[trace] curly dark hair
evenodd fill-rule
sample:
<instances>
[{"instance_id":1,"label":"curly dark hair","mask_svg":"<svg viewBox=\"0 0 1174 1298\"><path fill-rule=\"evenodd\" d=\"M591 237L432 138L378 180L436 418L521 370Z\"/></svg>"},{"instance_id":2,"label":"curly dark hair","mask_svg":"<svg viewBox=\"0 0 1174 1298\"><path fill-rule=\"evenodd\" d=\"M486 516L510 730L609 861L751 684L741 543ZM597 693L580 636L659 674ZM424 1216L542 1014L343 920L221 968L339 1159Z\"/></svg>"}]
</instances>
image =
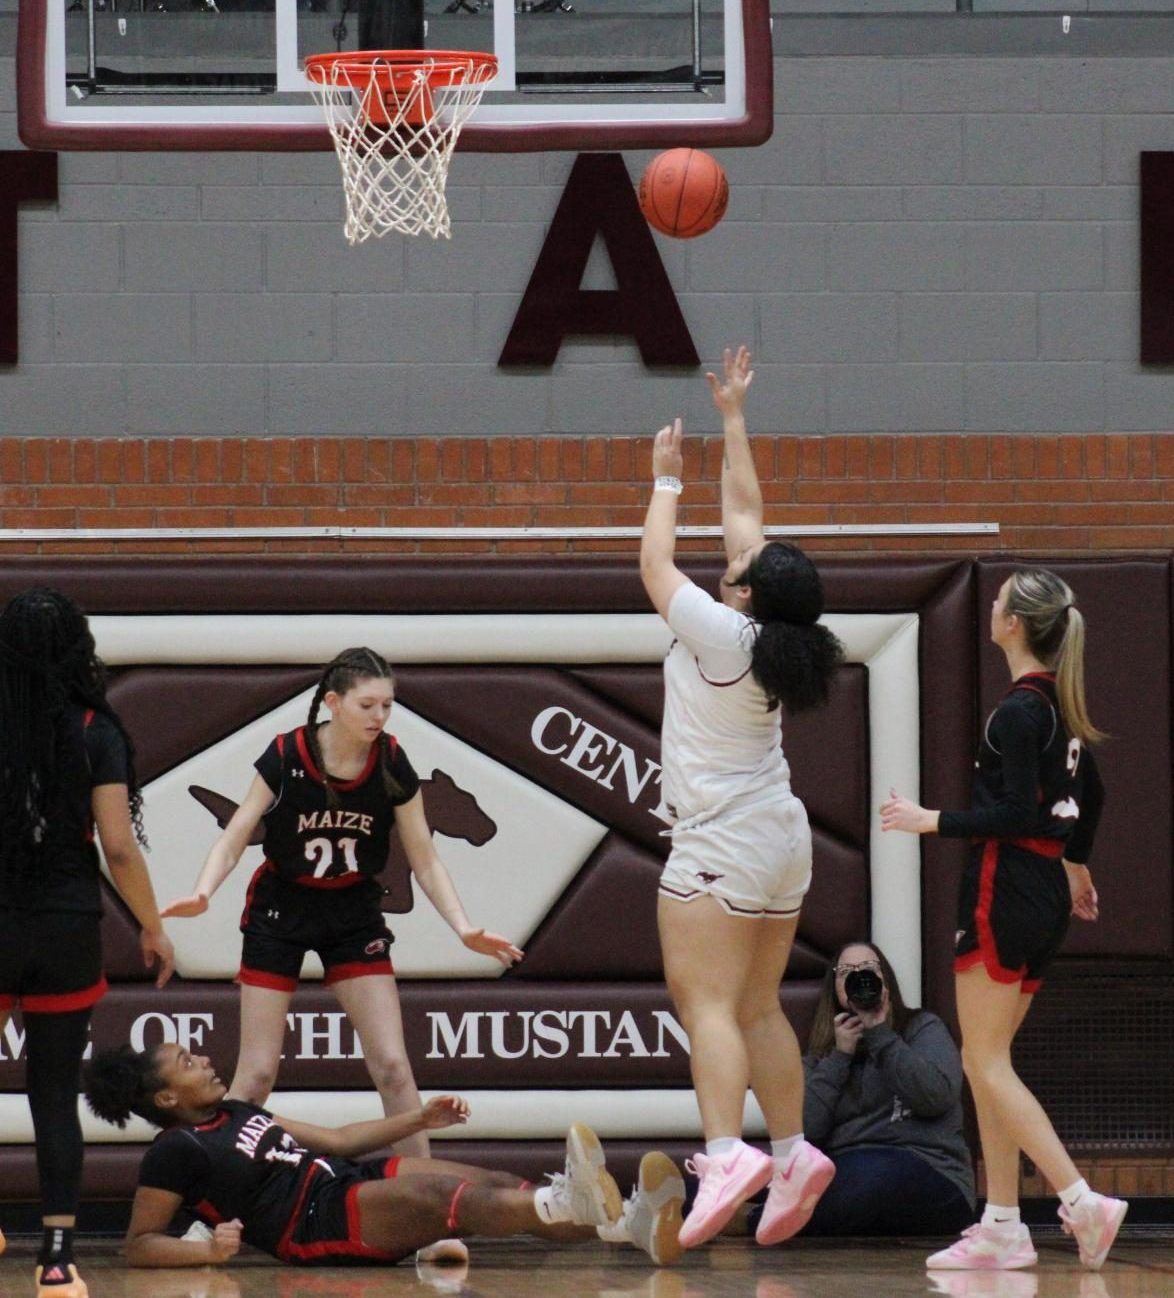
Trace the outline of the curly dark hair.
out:
<instances>
[{"instance_id":1,"label":"curly dark hair","mask_svg":"<svg viewBox=\"0 0 1174 1298\"><path fill-rule=\"evenodd\" d=\"M100 1053L85 1067L83 1081L83 1092L89 1108L98 1118L124 1129L133 1113L162 1128L174 1125L176 1118L173 1114L156 1106L152 1096L166 1085L157 1070L155 1050L136 1051L128 1044Z\"/></svg>"},{"instance_id":2,"label":"curly dark hair","mask_svg":"<svg viewBox=\"0 0 1174 1298\"><path fill-rule=\"evenodd\" d=\"M25 876L35 868L46 831L59 799L67 704L78 704L108 717L126 744L131 817L139 842L147 846L142 823L142 798L135 773L133 744L121 721L106 699L106 671L96 652L94 639L84 612L67 596L48 587L37 587L12 598L0 614L0 750L3 754L0 784L0 830L4 843L3 868Z\"/></svg>"},{"instance_id":3,"label":"curly dark hair","mask_svg":"<svg viewBox=\"0 0 1174 1298\"><path fill-rule=\"evenodd\" d=\"M818 621L825 607L822 583L815 565L800 548L788 542L770 541L750 562L744 574L730 584L750 586L751 612L758 625L750 669L773 709L781 703L793 714L825 704L837 669L844 657L844 647L832 633Z\"/></svg>"},{"instance_id":4,"label":"curly dark hair","mask_svg":"<svg viewBox=\"0 0 1174 1298\"><path fill-rule=\"evenodd\" d=\"M319 741L317 716L326 693L333 691L343 696L358 683L369 679L388 680L394 687L394 674L388 662L375 651L365 647L352 647L342 651L325 667L310 705L304 732L308 749L324 781L328 802L335 809L338 805L338 798L331 778L325 768ZM389 745L380 737L380 769L384 788L390 797L401 797L404 790L391 772Z\"/></svg>"}]
</instances>

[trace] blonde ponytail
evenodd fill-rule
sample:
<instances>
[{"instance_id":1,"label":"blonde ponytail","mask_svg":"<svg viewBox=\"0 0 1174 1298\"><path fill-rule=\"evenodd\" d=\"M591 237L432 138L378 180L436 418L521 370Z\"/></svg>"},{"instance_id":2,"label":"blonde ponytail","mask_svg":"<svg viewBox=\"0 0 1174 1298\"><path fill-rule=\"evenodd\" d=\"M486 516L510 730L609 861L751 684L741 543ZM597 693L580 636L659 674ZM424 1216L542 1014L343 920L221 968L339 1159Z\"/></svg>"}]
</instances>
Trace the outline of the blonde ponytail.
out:
<instances>
[{"instance_id":1,"label":"blonde ponytail","mask_svg":"<svg viewBox=\"0 0 1174 1298\"><path fill-rule=\"evenodd\" d=\"M1029 646L1039 659L1055 672L1057 693L1063 725L1069 735L1086 743L1097 743L1106 736L1092 724L1087 710L1084 680L1085 623L1070 586L1048 569L1026 569L1012 573L1006 609L1019 617L1024 626Z\"/></svg>"}]
</instances>

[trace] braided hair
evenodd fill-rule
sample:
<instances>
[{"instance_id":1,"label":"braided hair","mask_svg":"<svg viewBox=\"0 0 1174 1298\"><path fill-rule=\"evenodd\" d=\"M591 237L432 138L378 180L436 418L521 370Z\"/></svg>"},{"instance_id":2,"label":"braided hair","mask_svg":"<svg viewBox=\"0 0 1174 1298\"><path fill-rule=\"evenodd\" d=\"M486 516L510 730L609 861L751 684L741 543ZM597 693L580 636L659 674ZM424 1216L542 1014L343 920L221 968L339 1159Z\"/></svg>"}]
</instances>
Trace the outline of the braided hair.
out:
<instances>
[{"instance_id":1,"label":"braided hair","mask_svg":"<svg viewBox=\"0 0 1174 1298\"><path fill-rule=\"evenodd\" d=\"M822 583L815 565L799 547L787 542L771 541L751 560L745 572L729 584L750 586L751 595L750 613L759 625L752 652L751 671L766 695L771 710L782 704L794 714L826 703L835 671L844 658L844 647L828 629L817 622L825 607Z\"/></svg>"},{"instance_id":2,"label":"braided hair","mask_svg":"<svg viewBox=\"0 0 1174 1298\"><path fill-rule=\"evenodd\" d=\"M319 741L317 717L325 695L332 691L342 697L362 681L372 679L389 681L394 688L394 675L389 663L380 655L367 647L352 647L342 651L325 667L310 705L304 732L308 749L323 780L329 805L337 809L338 797L332 779L326 770ZM379 739L380 770L384 789L390 797L402 797L404 790L391 771L389 745L381 735Z\"/></svg>"},{"instance_id":3,"label":"braided hair","mask_svg":"<svg viewBox=\"0 0 1174 1298\"><path fill-rule=\"evenodd\" d=\"M4 842L3 868L25 876L34 868L59 798L67 706L72 702L100 713L114 725L126 745L130 812L138 841L147 845L142 822L142 798L134 768L134 748L129 736L106 698L106 675L84 612L68 597L52 588L36 587L11 599L0 615L0 831Z\"/></svg>"},{"instance_id":4,"label":"braided hair","mask_svg":"<svg viewBox=\"0 0 1174 1298\"><path fill-rule=\"evenodd\" d=\"M155 1105L154 1095L167 1084L159 1074L154 1050L137 1052L129 1044L98 1053L84 1070L83 1090L88 1107L98 1118L124 1129L133 1113L158 1127L169 1127L176 1122L175 1115Z\"/></svg>"}]
</instances>

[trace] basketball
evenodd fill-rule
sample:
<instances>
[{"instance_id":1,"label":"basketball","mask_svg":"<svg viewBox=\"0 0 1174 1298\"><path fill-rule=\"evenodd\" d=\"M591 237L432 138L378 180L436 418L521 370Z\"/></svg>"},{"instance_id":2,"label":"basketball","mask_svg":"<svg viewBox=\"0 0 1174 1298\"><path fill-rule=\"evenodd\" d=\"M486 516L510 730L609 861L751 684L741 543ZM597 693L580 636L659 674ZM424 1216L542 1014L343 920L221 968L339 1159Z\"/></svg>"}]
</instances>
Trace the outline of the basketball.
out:
<instances>
[{"instance_id":1,"label":"basketball","mask_svg":"<svg viewBox=\"0 0 1174 1298\"><path fill-rule=\"evenodd\" d=\"M638 198L642 213L653 228L675 238L688 239L707 233L723 218L727 207L729 192L727 179L723 167L709 154L698 149L678 148L661 153L650 162L639 183Z\"/></svg>"}]
</instances>

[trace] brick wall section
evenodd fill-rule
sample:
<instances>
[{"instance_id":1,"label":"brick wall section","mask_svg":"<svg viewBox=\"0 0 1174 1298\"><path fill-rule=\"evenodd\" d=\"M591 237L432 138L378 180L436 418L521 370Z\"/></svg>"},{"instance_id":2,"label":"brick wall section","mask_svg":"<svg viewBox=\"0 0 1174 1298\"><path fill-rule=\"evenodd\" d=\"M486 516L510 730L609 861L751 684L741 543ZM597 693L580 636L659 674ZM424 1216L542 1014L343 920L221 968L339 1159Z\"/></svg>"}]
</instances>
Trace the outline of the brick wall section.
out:
<instances>
[{"instance_id":1,"label":"brick wall section","mask_svg":"<svg viewBox=\"0 0 1174 1298\"><path fill-rule=\"evenodd\" d=\"M416 527L639 526L648 496L650 442L648 438L527 436L494 438L335 438L0 438L0 528L147 528L309 526ZM1052 554L1161 549L1174 546L1174 432L1112 435L905 435L757 436L752 439L771 524L998 522L999 536L809 539L809 548L864 551L1034 551ZM4 541L3 553L115 548L122 552L213 550L327 551L347 547L437 552L566 548L580 552L631 549L633 542L386 542L290 541L51 543ZM710 436L687 443L682 524L717 524L721 438Z\"/></svg>"}]
</instances>

